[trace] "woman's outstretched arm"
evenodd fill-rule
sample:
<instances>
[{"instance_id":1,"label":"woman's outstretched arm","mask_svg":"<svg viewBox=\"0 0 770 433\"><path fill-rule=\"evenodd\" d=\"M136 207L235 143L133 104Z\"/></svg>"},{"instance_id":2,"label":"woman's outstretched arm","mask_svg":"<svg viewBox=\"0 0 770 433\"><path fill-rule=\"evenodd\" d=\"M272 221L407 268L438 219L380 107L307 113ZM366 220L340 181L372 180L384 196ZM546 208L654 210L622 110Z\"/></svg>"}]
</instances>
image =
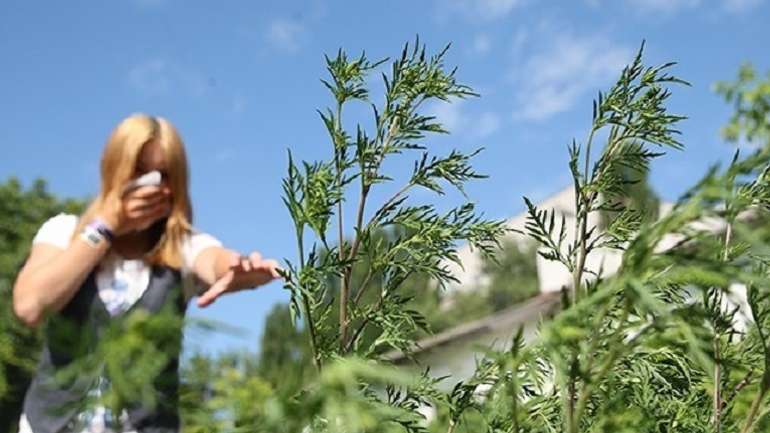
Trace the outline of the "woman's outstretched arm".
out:
<instances>
[{"instance_id":1,"label":"woman's outstretched arm","mask_svg":"<svg viewBox=\"0 0 770 433\"><path fill-rule=\"evenodd\" d=\"M280 277L278 270L278 262L271 259L264 260L259 253L253 252L248 256L242 256L239 252L216 246L207 248L201 252L195 260L194 271L196 276L210 288L200 295L197 302L199 307L205 307L211 304L222 294L260 286L268 283Z\"/></svg>"}]
</instances>

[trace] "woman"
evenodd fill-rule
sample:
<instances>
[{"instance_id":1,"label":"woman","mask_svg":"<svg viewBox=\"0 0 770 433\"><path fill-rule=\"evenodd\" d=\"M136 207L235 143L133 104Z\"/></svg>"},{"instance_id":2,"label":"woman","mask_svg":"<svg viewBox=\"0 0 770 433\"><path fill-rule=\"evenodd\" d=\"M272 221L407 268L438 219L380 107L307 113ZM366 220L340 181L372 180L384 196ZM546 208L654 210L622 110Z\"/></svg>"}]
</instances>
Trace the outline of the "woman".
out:
<instances>
[{"instance_id":1,"label":"woman","mask_svg":"<svg viewBox=\"0 0 770 433\"><path fill-rule=\"evenodd\" d=\"M89 408L79 403L110 385L103 373L63 382L56 375L88 355L107 327L138 308L158 315L162 311L183 317L187 299L198 294L198 306L207 307L222 294L265 284L279 277L276 260L263 260L256 251L247 257L224 248L214 237L191 228L192 214L188 188L188 169L183 143L175 128L165 119L139 114L123 120L115 129L106 144L101 161L101 187L98 195L81 217L61 214L50 219L41 227L34 240L30 255L14 285L13 304L15 313L27 326L38 326L48 315L44 348L36 374L26 395L20 428L25 433L92 432L175 432L179 430L178 399L178 345L165 367L166 379L153 382L160 404L152 405L136 402L115 418L103 407ZM129 188L131 181L154 170L161 173L161 184ZM61 331L63 322L82 340L73 345ZM94 343L86 342L85 335L94 336Z\"/></svg>"}]
</instances>

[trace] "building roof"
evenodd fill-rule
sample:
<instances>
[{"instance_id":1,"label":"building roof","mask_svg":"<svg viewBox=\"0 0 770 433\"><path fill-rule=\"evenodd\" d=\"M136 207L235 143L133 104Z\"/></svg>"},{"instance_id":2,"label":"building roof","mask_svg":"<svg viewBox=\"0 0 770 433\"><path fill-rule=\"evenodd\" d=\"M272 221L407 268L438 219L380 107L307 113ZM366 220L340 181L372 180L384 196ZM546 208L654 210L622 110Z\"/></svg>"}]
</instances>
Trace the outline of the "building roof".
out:
<instances>
[{"instance_id":1,"label":"building roof","mask_svg":"<svg viewBox=\"0 0 770 433\"><path fill-rule=\"evenodd\" d=\"M523 302L486 317L462 324L418 341L410 354L395 350L385 354L384 358L397 364L407 362L411 356L416 355L449 345L476 338L482 335L512 330L543 317L553 315L560 305L560 293L550 292L537 295Z\"/></svg>"}]
</instances>

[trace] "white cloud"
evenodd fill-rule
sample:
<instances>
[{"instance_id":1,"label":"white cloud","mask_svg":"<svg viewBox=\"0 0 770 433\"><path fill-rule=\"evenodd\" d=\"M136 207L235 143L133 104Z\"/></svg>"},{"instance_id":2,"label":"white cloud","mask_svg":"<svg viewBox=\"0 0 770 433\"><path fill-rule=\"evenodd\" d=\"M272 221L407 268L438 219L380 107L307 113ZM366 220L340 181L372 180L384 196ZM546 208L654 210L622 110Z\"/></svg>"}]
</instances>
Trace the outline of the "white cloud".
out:
<instances>
[{"instance_id":1,"label":"white cloud","mask_svg":"<svg viewBox=\"0 0 770 433\"><path fill-rule=\"evenodd\" d=\"M490 37L486 34L477 34L474 39L472 49L475 54L482 55L486 54L490 51L492 42Z\"/></svg>"},{"instance_id":2,"label":"white cloud","mask_svg":"<svg viewBox=\"0 0 770 433\"><path fill-rule=\"evenodd\" d=\"M163 59L152 59L136 65L128 71L128 83L138 91L148 96L156 96L166 94L171 91L180 91L188 95L201 96L208 91L208 83L204 76L194 70L186 68Z\"/></svg>"},{"instance_id":3,"label":"white cloud","mask_svg":"<svg viewBox=\"0 0 770 433\"><path fill-rule=\"evenodd\" d=\"M443 127L451 133L457 133L459 129L465 125L468 120L462 111L462 106L465 102L461 100L457 100L450 103L439 101L432 104L427 110L428 114L435 117L437 122L441 123Z\"/></svg>"},{"instance_id":4,"label":"white cloud","mask_svg":"<svg viewBox=\"0 0 770 433\"><path fill-rule=\"evenodd\" d=\"M631 60L633 52L628 48L615 45L604 39L597 37L580 38L561 34L544 49L539 51L524 63L523 67L514 74L514 80L519 89L517 96L517 108L514 113L514 118L518 120L544 120L555 114L569 110L588 91L605 84L619 74L623 66Z\"/></svg>"},{"instance_id":5,"label":"white cloud","mask_svg":"<svg viewBox=\"0 0 770 433\"><path fill-rule=\"evenodd\" d=\"M485 138L491 135L499 130L501 125L500 117L496 113L490 112L485 112L480 115L477 120L475 129L473 135L478 138Z\"/></svg>"},{"instance_id":6,"label":"white cloud","mask_svg":"<svg viewBox=\"0 0 770 433\"><path fill-rule=\"evenodd\" d=\"M438 101L429 106L427 110L428 114L435 117L438 122L453 135L467 137L474 139L483 139L493 134L499 130L501 126L500 116L493 112L485 112L477 114L467 112L466 106L464 100L457 100L450 103Z\"/></svg>"},{"instance_id":7,"label":"white cloud","mask_svg":"<svg viewBox=\"0 0 770 433\"><path fill-rule=\"evenodd\" d=\"M626 0L626 2L643 12L652 13L674 13L678 11L695 7L700 4L700 0Z\"/></svg>"},{"instance_id":8,"label":"white cloud","mask_svg":"<svg viewBox=\"0 0 770 433\"><path fill-rule=\"evenodd\" d=\"M643 13L661 13L669 15L686 10L695 8L701 6L718 6L721 2L722 9L731 13L742 13L752 9L760 5L764 0L721 0L713 2L705 2L701 0L625 0L626 3ZM593 6L598 6L599 0L589 0Z\"/></svg>"},{"instance_id":9,"label":"white cloud","mask_svg":"<svg viewBox=\"0 0 770 433\"><path fill-rule=\"evenodd\" d=\"M270 43L273 47L283 51L293 53L298 51L300 47L301 38L306 29L297 21L285 19L275 19L270 24L268 29L267 38Z\"/></svg>"},{"instance_id":10,"label":"white cloud","mask_svg":"<svg viewBox=\"0 0 770 433\"><path fill-rule=\"evenodd\" d=\"M476 0L471 2L473 2L484 17L491 18L497 18L508 14L517 6L522 2L519 0Z\"/></svg>"},{"instance_id":11,"label":"white cloud","mask_svg":"<svg viewBox=\"0 0 770 433\"><path fill-rule=\"evenodd\" d=\"M525 27L521 27L516 30L513 36L511 44L511 51L513 55L519 55L527 42L529 38L529 32Z\"/></svg>"},{"instance_id":12,"label":"white cloud","mask_svg":"<svg viewBox=\"0 0 770 433\"><path fill-rule=\"evenodd\" d=\"M473 20L492 20L504 17L511 13L514 9L522 4L524 0L448 0L450 1L441 0L437 2L441 14L453 14L460 15Z\"/></svg>"},{"instance_id":13,"label":"white cloud","mask_svg":"<svg viewBox=\"0 0 770 433\"><path fill-rule=\"evenodd\" d=\"M728 12L737 13L742 13L753 9L761 4L764 0L724 0L724 7Z\"/></svg>"}]
</instances>

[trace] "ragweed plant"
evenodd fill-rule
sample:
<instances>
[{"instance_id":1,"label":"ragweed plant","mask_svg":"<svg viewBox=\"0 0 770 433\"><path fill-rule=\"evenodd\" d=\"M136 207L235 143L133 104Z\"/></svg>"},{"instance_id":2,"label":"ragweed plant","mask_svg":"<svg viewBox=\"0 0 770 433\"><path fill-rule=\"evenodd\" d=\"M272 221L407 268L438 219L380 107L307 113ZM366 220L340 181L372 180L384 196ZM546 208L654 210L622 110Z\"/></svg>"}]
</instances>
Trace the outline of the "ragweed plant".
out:
<instances>
[{"instance_id":1,"label":"ragweed plant","mask_svg":"<svg viewBox=\"0 0 770 433\"><path fill-rule=\"evenodd\" d=\"M447 70L444 63L448 47L432 56L417 40L413 46L407 45L382 76L385 92L382 106L371 104L372 128L359 124L349 131L343 119L346 107L353 102L368 103L367 75L387 61L372 62L364 55L351 59L341 50L336 57L326 59L330 80L322 80L334 99L334 107L318 112L329 135L329 158L324 161L296 163L290 153L288 174L284 180L284 200L294 222L299 258L288 263L286 286L291 293L291 307L294 314L303 317L309 336L315 365L320 370L329 359L350 354L372 357L386 349L410 350L413 330L426 324L420 312L404 308L409 299L401 290L404 282L413 275L426 275L440 284L455 280L446 263L459 261L455 249L457 242L466 241L484 253L491 253L506 230L502 221L490 221L478 215L472 203L467 202L440 214L433 205L409 205L409 195L419 187L442 195L447 185L462 190L465 183L483 177L469 164L477 152L467 153L455 150L439 157L428 150L425 141L427 135L447 132L435 118L425 113L426 103L476 96L469 87L458 82L454 70ZM383 166L393 156L413 153L413 169L407 178L398 181L384 171ZM387 199L374 203L370 195L375 188L393 191ZM355 197L353 215L344 215L346 199ZM375 234L388 230L398 233L391 241ZM358 271L365 276L356 282L351 276ZM365 341L361 337L367 331L374 337ZM371 284L377 275L377 286Z\"/></svg>"},{"instance_id":2,"label":"ragweed plant","mask_svg":"<svg viewBox=\"0 0 770 433\"><path fill-rule=\"evenodd\" d=\"M676 126L685 117L668 113L666 106L671 86L686 83L667 72L673 64L643 67L641 49L632 63L624 69L618 81L594 102L592 123L585 143L571 142L569 164L575 193L574 226L570 232L567 218L550 209L540 209L525 198L529 215L525 232L541 244L540 256L560 263L572 274L572 285L564 289L562 312L542 328L536 341L526 346L518 334L509 351L492 353L480 371L493 382L484 395L486 405L465 405L480 412L484 421L473 430L501 432L750 432L768 429L768 353L766 344L768 303L767 242L757 235L757 221L764 221L770 200L770 152L765 146L742 158L738 152L725 170L715 166L674 205L673 209L656 221L644 220L639 210L627 208L623 185L628 179L617 176L619 166L645 174L652 160L668 149L683 149ZM608 276L586 266L587 258L603 247L621 251L623 260L614 275ZM604 229L592 224L591 213L610 211L615 216ZM736 296L735 286L747 287L746 308ZM602 148L594 150L596 137L602 137ZM456 415L446 429L455 431ZM731 124L743 124L739 114Z\"/></svg>"}]
</instances>

